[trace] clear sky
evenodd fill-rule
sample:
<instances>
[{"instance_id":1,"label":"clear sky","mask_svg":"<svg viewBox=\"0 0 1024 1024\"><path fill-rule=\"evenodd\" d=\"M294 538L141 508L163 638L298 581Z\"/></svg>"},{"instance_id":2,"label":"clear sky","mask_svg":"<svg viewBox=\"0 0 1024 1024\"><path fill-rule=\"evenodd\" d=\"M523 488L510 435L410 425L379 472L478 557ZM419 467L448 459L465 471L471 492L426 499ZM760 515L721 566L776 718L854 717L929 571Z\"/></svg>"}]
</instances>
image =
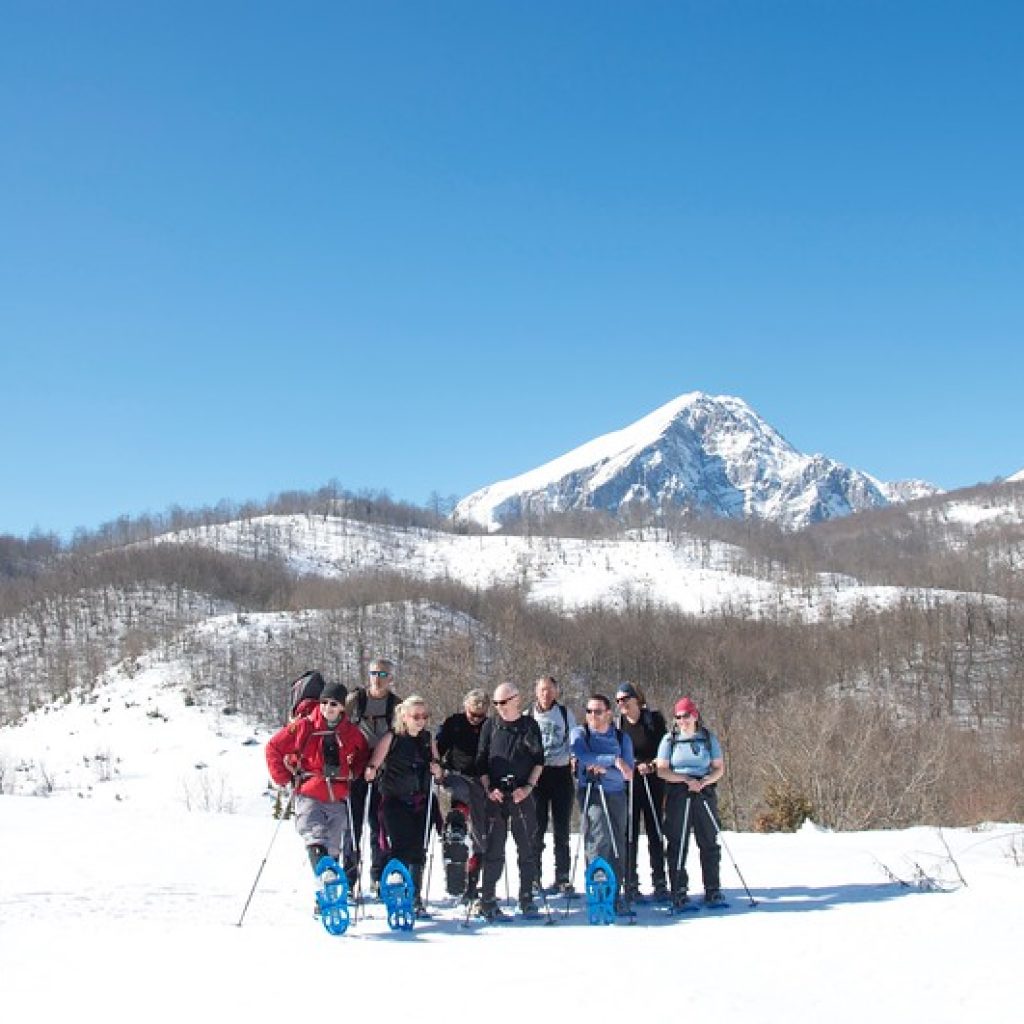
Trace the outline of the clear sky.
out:
<instances>
[{"instance_id":1,"label":"clear sky","mask_svg":"<svg viewBox=\"0 0 1024 1024\"><path fill-rule=\"evenodd\" d=\"M536 466L689 390L741 396L801 451L820 452L886 479L921 477L949 489L1024 468L1021 402L1024 326L1024 3L995 0L794 0L318 2L106 2L7 0L0 40L0 532L67 531L128 514L254 498L329 481L423 503L432 492L460 495Z\"/></svg>"}]
</instances>

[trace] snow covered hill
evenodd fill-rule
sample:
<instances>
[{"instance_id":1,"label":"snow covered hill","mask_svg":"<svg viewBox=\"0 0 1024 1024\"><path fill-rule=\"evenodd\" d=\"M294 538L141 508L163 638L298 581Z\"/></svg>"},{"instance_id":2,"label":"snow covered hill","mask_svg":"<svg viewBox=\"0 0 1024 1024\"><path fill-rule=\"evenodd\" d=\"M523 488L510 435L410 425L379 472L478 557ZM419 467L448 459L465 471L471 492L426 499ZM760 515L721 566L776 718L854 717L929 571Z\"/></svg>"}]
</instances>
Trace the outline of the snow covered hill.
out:
<instances>
[{"instance_id":1,"label":"snow covered hill","mask_svg":"<svg viewBox=\"0 0 1024 1024\"><path fill-rule=\"evenodd\" d=\"M500 1022L538 1013L553 1022L611 1018L635 1012L635 986L685 1002L687 1015L770 1024L828 1019L836 1024L862 1024L864 1017L951 1024L967 1017L1006 1018L1017 997L1016 952L1024 935L1024 827L984 823L975 828L834 834L808 825L795 834L724 833L723 881L731 907L673 919L654 906L641 906L634 924L591 927L580 909L552 901L552 922L464 926L464 913L446 900L436 846L429 893L435 916L407 935L391 934L376 903L344 937L332 938L311 918L312 878L293 823L273 820L263 757L265 733L215 707L189 703L186 685L154 670L131 675L114 670L94 693L39 712L19 727L0 730L0 761L22 777L24 762L47 763L50 783L38 796L11 795L6 772L0 802L0 953L6 1017L52 1024L95 1013L111 1024L148 1018L161 1022L193 1017L263 1021L290 1018L310 1001L340 1000L347 1013L379 1013L383 997L395 1013L444 1011L453 983L472 978ZM379 975L404 979L402 994L384 995L351 982ZM529 973L530 985L509 987L520 971ZM515 858L510 846L511 891L516 892ZM255 894L240 927L243 907L258 876ZM597 970L614 959L622 970Z\"/></svg>"},{"instance_id":2,"label":"snow covered hill","mask_svg":"<svg viewBox=\"0 0 1024 1024\"><path fill-rule=\"evenodd\" d=\"M461 535L425 529L400 529L329 516L293 515L260 517L165 535L160 541L203 545L252 558L280 557L294 571L340 578L367 571L393 570L430 580L456 580L469 587L521 584L531 600L568 612L595 604L621 608L630 602L649 601L697 615L727 612L748 617L792 617L806 621L847 616L858 610L891 606L900 603L949 603L965 599L959 592L890 586L865 586L852 577L823 572L813 579L792 580L783 572L762 568L743 548L698 538L670 541L656 529L628 539L587 539L540 537Z\"/></svg>"},{"instance_id":3,"label":"snow covered hill","mask_svg":"<svg viewBox=\"0 0 1024 1024\"><path fill-rule=\"evenodd\" d=\"M822 456L801 454L739 398L694 392L682 395L622 430L599 437L540 467L477 491L458 503L453 517L497 529L504 520L586 508L615 512L633 501L659 507L666 503L685 507L699 514L730 518L754 516L794 527L937 492L936 488L917 480L886 485L871 476Z\"/></svg>"}]
</instances>

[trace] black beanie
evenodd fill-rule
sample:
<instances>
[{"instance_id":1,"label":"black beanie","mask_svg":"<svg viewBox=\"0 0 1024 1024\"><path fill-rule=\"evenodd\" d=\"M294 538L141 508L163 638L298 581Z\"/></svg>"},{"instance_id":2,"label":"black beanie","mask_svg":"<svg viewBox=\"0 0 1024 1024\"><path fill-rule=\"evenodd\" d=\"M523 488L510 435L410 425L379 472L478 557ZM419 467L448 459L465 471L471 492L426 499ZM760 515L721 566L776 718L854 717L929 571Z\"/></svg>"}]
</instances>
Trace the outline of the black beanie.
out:
<instances>
[{"instance_id":1,"label":"black beanie","mask_svg":"<svg viewBox=\"0 0 1024 1024\"><path fill-rule=\"evenodd\" d=\"M331 700L336 700L343 704L347 697L347 689L341 682L333 682L325 685L320 696L320 701Z\"/></svg>"}]
</instances>

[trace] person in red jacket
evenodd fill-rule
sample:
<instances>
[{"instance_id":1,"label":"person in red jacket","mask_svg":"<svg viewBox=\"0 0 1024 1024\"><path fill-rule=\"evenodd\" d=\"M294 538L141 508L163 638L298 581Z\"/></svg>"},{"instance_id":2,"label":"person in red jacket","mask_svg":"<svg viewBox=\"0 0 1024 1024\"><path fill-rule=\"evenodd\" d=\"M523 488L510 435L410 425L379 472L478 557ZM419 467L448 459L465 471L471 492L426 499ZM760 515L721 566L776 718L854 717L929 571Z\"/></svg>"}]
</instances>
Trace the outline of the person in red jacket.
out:
<instances>
[{"instance_id":1,"label":"person in red jacket","mask_svg":"<svg viewBox=\"0 0 1024 1024\"><path fill-rule=\"evenodd\" d=\"M266 760L271 777L277 785L294 787L296 829L305 842L313 870L323 856L339 857L352 824L348 801L350 781L364 772L370 753L363 733L345 718L344 707L347 691L341 683L328 683L323 689L317 707L305 716L296 718L270 738L266 747Z\"/></svg>"}]
</instances>

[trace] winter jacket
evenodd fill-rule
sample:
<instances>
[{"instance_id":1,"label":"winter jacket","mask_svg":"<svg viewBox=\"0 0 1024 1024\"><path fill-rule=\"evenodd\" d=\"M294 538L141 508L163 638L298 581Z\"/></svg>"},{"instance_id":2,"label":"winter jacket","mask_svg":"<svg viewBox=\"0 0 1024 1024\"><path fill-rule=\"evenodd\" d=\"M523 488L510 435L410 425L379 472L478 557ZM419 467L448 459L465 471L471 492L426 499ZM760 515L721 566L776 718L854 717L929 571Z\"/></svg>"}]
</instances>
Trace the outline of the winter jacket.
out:
<instances>
[{"instance_id":1,"label":"winter jacket","mask_svg":"<svg viewBox=\"0 0 1024 1024\"><path fill-rule=\"evenodd\" d=\"M361 776L369 758L369 748L361 732L342 716L333 728L329 728L319 705L309 716L295 719L271 737L266 746L266 760L271 777L278 786L294 781L297 793L324 802L342 801L348 797L350 780Z\"/></svg>"},{"instance_id":2,"label":"winter jacket","mask_svg":"<svg viewBox=\"0 0 1024 1024\"><path fill-rule=\"evenodd\" d=\"M622 773L615 763L619 757L632 769L635 764L632 743L628 735L613 727L603 733L584 726L572 730L572 750L577 764L577 786L584 790L590 778L587 773L588 767L599 766L606 770L598 778L606 793L625 792L626 783Z\"/></svg>"},{"instance_id":3,"label":"winter jacket","mask_svg":"<svg viewBox=\"0 0 1024 1024\"><path fill-rule=\"evenodd\" d=\"M477 772L475 762L484 720L475 726L463 711L447 717L442 724L436 738L437 747L442 764L445 768L466 775L476 776Z\"/></svg>"},{"instance_id":4,"label":"winter jacket","mask_svg":"<svg viewBox=\"0 0 1024 1024\"><path fill-rule=\"evenodd\" d=\"M476 775L487 775L492 787L520 787L526 784L533 768L544 764L544 754L540 728L535 720L525 715L521 715L511 723L497 717L488 719L482 728L476 763Z\"/></svg>"},{"instance_id":5,"label":"winter jacket","mask_svg":"<svg viewBox=\"0 0 1024 1024\"><path fill-rule=\"evenodd\" d=\"M716 735L701 724L692 736L685 736L674 729L663 737L659 746L658 759L667 762L673 772L693 778L702 778L712 771L712 761L721 760L723 756L721 746Z\"/></svg>"},{"instance_id":6,"label":"winter jacket","mask_svg":"<svg viewBox=\"0 0 1024 1024\"><path fill-rule=\"evenodd\" d=\"M632 723L623 715L619 724L622 731L631 738L636 762L645 763L653 762L656 758L660 741L664 737L668 730L664 715L659 711L643 708L637 723Z\"/></svg>"}]
</instances>

